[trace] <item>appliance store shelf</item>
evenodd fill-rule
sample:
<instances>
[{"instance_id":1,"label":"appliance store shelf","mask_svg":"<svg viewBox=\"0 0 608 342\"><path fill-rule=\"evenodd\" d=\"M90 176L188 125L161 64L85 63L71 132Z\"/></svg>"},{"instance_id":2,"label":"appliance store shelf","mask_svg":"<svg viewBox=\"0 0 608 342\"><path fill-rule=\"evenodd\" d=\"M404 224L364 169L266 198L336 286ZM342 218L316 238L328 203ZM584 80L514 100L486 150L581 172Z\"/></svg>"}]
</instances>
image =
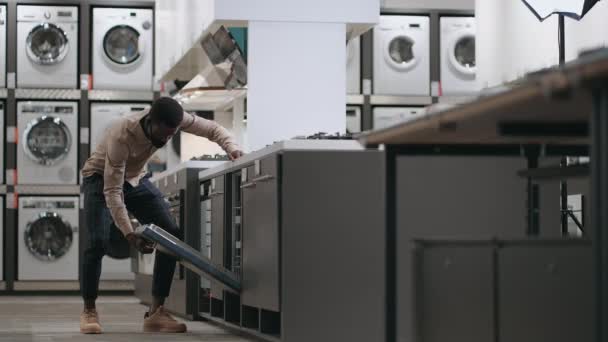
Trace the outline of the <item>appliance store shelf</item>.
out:
<instances>
[{"instance_id":1,"label":"appliance store shelf","mask_svg":"<svg viewBox=\"0 0 608 342\"><path fill-rule=\"evenodd\" d=\"M99 291L135 291L135 285L134 280L101 280L99 284Z\"/></svg>"},{"instance_id":2,"label":"appliance store shelf","mask_svg":"<svg viewBox=\"0 0 608 342\"><path fill-rule=\"evenodd\" d=\"M395 105L400 105L404 106L419 105L423 106L432 104L432 96L409 96L387 95L371 95L370 99L371 105L388 105L386 106Z\"/></svg>"},{"instance_id":3,"label":"appliance store shelf","mask_svg":"<svg viewBox=\"0 0 608 342\"><path fill-rule=\"evenodd\" d=\"M80 195L80 185L15 185L15 192L21 195L29 194L44 195Z\"/></svg>"},{"instance_id":4,"label":"appliance store shelf","mask_svg":"<svg viewBox=\"0 0 608 342\"><path fill-rule=\"evenodd\" d=\"M356 94L347 94L347 104L350 105L363 105L364 103L364 95Z\"/></svg>"},{"instance_id":5,"label":"appliance store shelf","mask_svg":"<svg viewBox=\"0 0 608 342\"><path fill-rule=\"evenodd\" d=\"M152 101L154 98L154 92L150 91L124 91L102 90L88 90L88 96L89 100L94 101Z\"/></svg>"},{"instance_id":6,"label":"appliance store shelf","mask_svg":"<svg viewBox=\"0 0 608 342\"><path fill-rule=\"evenodd\" d=\"M477 95L464 95L460 96L442 96L438 97L438 103L453 104L461 104L469 102L476 100L479 96Z\"/></svg>"},{"instance_id":7,"label":"appliance store shelf","mask_svg":"<svg viewBox=\"0 0 608 342\"><path fill-rule=\"evenodd\" d=\"M38 291L42 290L57 291L75 291L79 289L79 281L14 281L14 291Z\"/></svg>"},{"instance_id":8,"label":"appliance store shelf","mask_svg":"<svg viewBox=\"0 0 608 342\"><path fill-rule=\"evenodd\" d=\"M15 97L18 99L49 99L72 100L81 100L81 90L77 89L31 89L19 88L15 90Z\"/></svg>"}]
</instances>

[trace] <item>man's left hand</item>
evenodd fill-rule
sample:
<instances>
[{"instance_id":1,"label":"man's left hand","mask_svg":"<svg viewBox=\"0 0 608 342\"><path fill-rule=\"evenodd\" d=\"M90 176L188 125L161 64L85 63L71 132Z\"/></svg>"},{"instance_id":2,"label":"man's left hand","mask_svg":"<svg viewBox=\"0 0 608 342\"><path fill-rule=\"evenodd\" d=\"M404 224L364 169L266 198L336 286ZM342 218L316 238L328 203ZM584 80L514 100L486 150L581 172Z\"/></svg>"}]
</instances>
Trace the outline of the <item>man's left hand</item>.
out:
<instances>
[{"instance_id":1,"label":"man's left hand","mask_svg":"<svg viewBox=\"0 0 608 342\"><path fill-rule=\"evenodd\" d=\"M240 150L235 150L228 154L228 155L230 159L231 160L233 161L243 156L244 154L244 152Z\"/></svg>"}]
</instances>

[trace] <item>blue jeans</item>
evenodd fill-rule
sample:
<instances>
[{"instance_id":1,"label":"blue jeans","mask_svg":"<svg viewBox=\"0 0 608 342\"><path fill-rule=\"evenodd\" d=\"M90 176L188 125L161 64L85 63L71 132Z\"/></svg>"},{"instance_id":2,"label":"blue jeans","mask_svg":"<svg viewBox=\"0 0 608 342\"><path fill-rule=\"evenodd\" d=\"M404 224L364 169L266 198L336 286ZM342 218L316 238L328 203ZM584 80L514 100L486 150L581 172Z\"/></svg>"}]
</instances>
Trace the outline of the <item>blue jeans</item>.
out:
<instances>
[{"instance_id":1,"label":"blue jeans","mask_svg":"<svg viewBox=\"0 0 608 342\"><path fill-rule=\"evenodd\" d=\"M97 174L83 179L82 190L84 197L84 213L86 218L87 240L83 260L81 260L81 270L80 285L82 297L86 300L93 300L97 298L103 257L105 255L112 231L118 229L113 223L109 210L106 205L103 189L104 185L103 176ZM164 229L182 240L182 232L169 212L169 208L160 191L145 176L135 188L126 181L123 186L124 199L127 210L142 224L153 223ZM168 297L176 265L175 258L157 251L155 261L153 276L152 295L156 297Z\"/></svg>"}]
</instances>

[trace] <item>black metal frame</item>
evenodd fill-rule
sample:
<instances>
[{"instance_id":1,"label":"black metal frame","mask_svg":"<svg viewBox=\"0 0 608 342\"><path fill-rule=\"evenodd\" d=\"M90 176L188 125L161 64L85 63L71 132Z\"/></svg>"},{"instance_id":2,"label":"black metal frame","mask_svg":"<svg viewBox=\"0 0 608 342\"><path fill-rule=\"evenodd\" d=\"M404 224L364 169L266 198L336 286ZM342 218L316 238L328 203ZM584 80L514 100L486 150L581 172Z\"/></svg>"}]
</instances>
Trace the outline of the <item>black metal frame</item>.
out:
<instances>
[{"instance_id":1,"label":"black metal frame","mask_svg":"<svg viewBox=\"0 0 608 342\"><path fill-rule=\"evenodd\" d=\"M595 264L595 282L596 304L595 320L596 332L596 341L603 342L608 340L608 327L605 323L608 318L608 235L604 230L608 223L608 159L606 155L608 151L608 80L604 80L603 84L598 85L593 91L593 111L591 119L591 167L592 201L591 205L593 228L592 235Z\"/></svg>"}]
</instances>

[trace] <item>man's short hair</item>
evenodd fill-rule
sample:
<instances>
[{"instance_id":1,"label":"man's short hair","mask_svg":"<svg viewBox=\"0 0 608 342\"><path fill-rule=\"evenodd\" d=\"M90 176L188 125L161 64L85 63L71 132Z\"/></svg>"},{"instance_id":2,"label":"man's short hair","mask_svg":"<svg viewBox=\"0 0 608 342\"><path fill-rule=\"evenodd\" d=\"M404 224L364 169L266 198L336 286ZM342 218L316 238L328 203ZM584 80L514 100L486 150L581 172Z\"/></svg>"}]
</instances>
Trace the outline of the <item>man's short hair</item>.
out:
<instances>
[{"instance_id":1,"label":"man's short hair","mask_svg":"<svg viewBox=\"0 0 608 342\"><path fill-rule=\"evenodd\" d=\"M149 113L152 121L161 123L169 127L174 128L178 127L181 123L183 118L183 108L178 102L173 99L169 97L162 97L153 102Z\"/></svg>"}]
</instances>

